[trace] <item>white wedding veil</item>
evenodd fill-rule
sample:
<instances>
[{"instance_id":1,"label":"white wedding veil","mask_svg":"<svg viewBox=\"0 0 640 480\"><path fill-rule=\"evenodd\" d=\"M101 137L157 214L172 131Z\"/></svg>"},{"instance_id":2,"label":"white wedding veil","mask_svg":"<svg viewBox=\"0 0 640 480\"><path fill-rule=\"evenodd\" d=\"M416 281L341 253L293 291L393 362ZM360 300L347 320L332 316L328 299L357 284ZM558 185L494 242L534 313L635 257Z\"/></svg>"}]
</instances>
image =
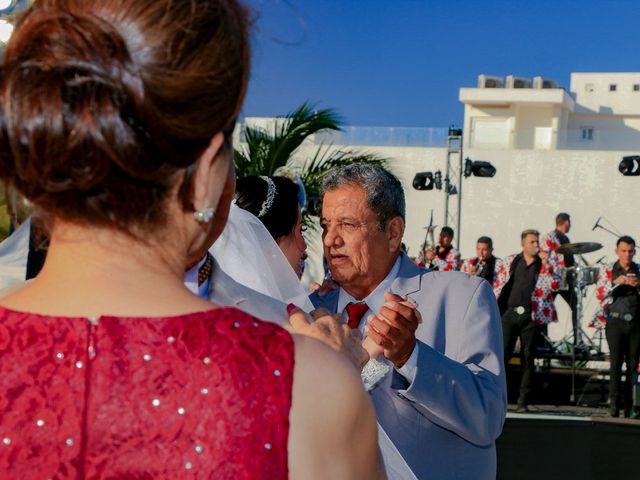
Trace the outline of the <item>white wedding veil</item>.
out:
<instances>
[{"instance_id":1,"label":"white wedding veil","mask_svg":"<svg viewBox=\"0 0 640 480\"><path fill-rule=\"evenodd\" d=\"M31 219L29 218L22 223L18 229L2 242L0 244L0 291L15 284L25 281L29 246Z\"/></svg>"},{"instance_id":2,"label":"white wedding veil","mask_svg":"<svg viewBox=\"0 0 640 480\"><path fill-rule=\"evenodd\" d=\"M259 292L288 304L292 303L306 312L313 310L313 306L293 269L277 244L261 221L251 213L232 203L227 223L223 232L210 249L210 251L224 272L239 283Z\"/></svg>"}]
</instances>

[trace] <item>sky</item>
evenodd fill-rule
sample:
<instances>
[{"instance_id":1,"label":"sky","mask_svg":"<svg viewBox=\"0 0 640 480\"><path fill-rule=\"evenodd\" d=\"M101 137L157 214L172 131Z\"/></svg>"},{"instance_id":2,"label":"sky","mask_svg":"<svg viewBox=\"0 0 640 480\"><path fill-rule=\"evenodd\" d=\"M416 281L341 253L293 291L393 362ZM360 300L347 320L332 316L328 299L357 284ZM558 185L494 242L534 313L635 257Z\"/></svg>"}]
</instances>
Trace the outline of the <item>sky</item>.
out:
<instances>
[{"instance_id":1,"label":"sky","mask_svg":"<svg viewBox=\"0 0 640 480\"><path fill-rule=\"evenodd\" d=\"M537 75L556 80L568 90L571 72L613 72L640 71L640 0L331 0L249 0L248 4L255 10L252 72L243 114L247 116L283 116L307 100L321 108L332 108L342 116L345 125L372 126L445 127L463 124L463 106L458 100L459 87L476 87L478 74L533 77Z\"/></svg>"}]
</instances>

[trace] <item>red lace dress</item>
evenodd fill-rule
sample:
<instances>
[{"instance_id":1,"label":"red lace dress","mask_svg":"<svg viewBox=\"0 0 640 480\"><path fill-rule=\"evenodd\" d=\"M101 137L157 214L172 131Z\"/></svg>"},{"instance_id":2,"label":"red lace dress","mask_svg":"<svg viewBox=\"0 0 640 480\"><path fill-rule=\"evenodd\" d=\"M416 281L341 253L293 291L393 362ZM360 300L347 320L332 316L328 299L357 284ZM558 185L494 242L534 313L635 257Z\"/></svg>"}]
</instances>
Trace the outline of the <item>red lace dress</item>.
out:
<instances>
[{"instance_id":1,"label":"red lace dress","mask_svg":"<svg viewBox=\"0 0 640 480\"><path fill-rule=\"evenodd\" d=\"M287 445L293 374L294 348L291 336L275 324L260 321L238 310L229 308L165 318L129 318L104 316L95 321L79 318L52 317L13 311L0 307L0 479L280 479L287 478Z\"/></svg>"}]
</instances>

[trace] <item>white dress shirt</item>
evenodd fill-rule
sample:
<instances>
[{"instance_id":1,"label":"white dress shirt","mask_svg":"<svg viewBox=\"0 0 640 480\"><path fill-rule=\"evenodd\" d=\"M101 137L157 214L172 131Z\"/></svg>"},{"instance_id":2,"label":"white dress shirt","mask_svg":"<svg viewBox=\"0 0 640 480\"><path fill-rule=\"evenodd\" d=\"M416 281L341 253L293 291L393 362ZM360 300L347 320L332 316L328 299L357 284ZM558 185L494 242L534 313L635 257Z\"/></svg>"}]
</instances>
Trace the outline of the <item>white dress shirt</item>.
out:
<instances>
[{"instance_id":1,"label":"white dress shirt","mask_svg":"<svg viewBox=\"0 0 640 480\"><path fill-rule=\"evenodd\" d=\"M393 282L397 276L400 268L400 257L398 257L388 274L368 296L361 300L357 300L343 289L340 289L338 300L337 311L341 313L346 324L348 317L345 307L350 303L358 303L362 302L366 303L369 308L362 317L358 329L365 338L365 328L368 316L378 314L385 302L384 296L384 292L389 291ZM416 374L419 349L417 342L411 355L405 364L401 367L395 369L410 383L412 383Z\"/></svg>"}]
</instances>

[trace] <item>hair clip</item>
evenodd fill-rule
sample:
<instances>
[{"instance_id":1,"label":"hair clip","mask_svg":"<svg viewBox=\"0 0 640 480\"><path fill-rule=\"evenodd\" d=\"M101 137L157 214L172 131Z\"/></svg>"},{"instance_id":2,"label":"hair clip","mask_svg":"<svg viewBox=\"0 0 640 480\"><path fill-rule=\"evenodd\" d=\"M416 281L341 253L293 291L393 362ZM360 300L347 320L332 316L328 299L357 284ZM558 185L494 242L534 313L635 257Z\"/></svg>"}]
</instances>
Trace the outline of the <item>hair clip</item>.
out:
<instances>
[{"instance_id":1,"label":"hair clip","mask_svg":"<svg viewBox=\"0 0 640 480\"><path fill-rule=\"evenodd\" d=\"M207 223L211 221L213 217L215 212L214 208L209 207L207 208L203 208L205 209L195 211L193 215L194 215L195 220L201 223Z\"/></svg>"},{"instance_id":2,"label":"hair clip","mask_svg":"<svg viewBox=\"0 0 640 480\"><path fill-rule=\"evenodd\" d=\"M266 198L262 204L261 209L257 216L260 218L264 216L272 206L275 196L276 192L276 188L275 184L271 178L267 176L260 176L260 178L267 182L268 189Z\"/></svg>"}]
</instances>

